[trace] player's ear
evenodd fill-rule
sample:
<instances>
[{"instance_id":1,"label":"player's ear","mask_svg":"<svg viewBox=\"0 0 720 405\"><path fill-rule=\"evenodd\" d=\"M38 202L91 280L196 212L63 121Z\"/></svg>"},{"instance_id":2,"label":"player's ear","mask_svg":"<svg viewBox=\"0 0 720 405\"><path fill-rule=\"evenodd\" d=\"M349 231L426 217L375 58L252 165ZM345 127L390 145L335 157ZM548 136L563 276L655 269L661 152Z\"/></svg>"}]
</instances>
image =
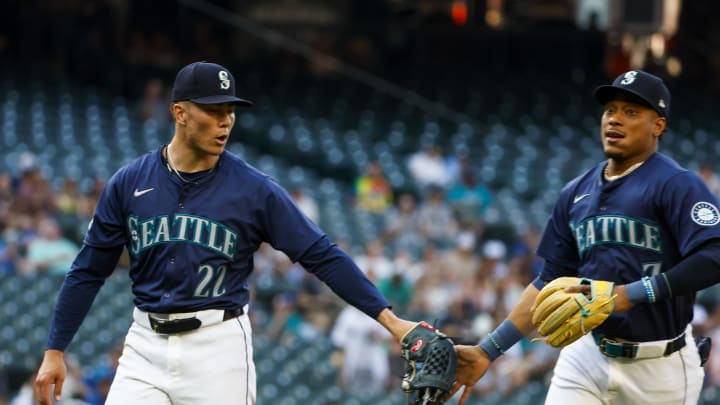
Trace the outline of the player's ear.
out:
<instances>
[{"instance_id":1,"label":"player's ear","mask_svg":"<svg viewBox=\"0 0 720 405\"><path fill-rule=\"evenodd\" d=\"M665 132L666 126L666 119L667 118L658 116L654 119L653 126L653 135L657 137L659 137Z\"/></svg>"},{"instance_id":2,"label":"player's ear","mask_svg":"<svg viewBox=\"0 0 720 405\"><path fill-rule=\"evenodd\" d=\"M171 113L173 117L175 122L180 124L184 124L186 120L186 107L184 103L178 102L180 103L175 103L171 104Z\"/></svg>"}]
</instances>

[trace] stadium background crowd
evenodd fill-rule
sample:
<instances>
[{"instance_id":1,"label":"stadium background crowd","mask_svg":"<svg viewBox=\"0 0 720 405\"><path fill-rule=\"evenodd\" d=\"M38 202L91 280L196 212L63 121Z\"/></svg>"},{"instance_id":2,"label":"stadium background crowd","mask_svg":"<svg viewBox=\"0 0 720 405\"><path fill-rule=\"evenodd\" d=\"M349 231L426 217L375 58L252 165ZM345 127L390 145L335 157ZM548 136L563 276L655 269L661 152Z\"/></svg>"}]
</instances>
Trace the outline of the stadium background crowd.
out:
<instances>
[{"instance_id":1,"label":"stadium background crowd","mask_svg":"<svg viewBox=\"0 0 720 405\"><path fill-rule=\"evenodd\" d=\"M241 86L240 95L257 101L258 115L280 110L279 120L299 120L298 111L330 119L358 116L356 137L388 101L410 106L406 115L391 119L388 143L412 145L390 160L380 151L348 164L318 161L303 155L302 143L284 150L268 139L282 138L282 130L270 122L256 132L250 115L239 115L232 150L247 152L247 160L271 156L310 175L278 177L305 212L353 255L402 317L435 320L442 330L462 342L475 342L496 325L542 265L533 254L548 207L542 206L535 218L507 218L506 192L524 193L522 173L509 176L488 176L485 161L502 160L494 146L480 141L446 142L456 132L484 136L466 128L486 120L481 129L494 128L492 120L523 121L518 105L531 108L534 116L581 115L571 103L543 90L573 87L577 95L563 95L587 105L593 85L631 67L646 69L667 79L675 97L672 121L707 119L718 104L720 55L720 32L705 17L720 11L714 1L637 2L647 6L677 5L676 29L659 28L667 22L640 19L663 33L659 52L653 32L625 33L601 12L584 20L576 11L603 1L540 1L534 8L524 1L250 1L7 1L0 16L1 128L6 138L0 164L0 298L3 304L0 344L0 404L24 405L33 399L28 384L44 347L26 342L44 341L51 311L27 308L47 295L50 303L78 248L103 184L121 160L108 158L62 168L43 159L48 155L20 141L7 141L17 130L37 131L36 103L15 102L45 89L50 100L54 91L97 95L123 107L132 128L140 132L150 126L163 143L169 139L168 91L176 68L191 60L208 60L230 65ZM399 403L400 350L379 325L337 299L326 287L278 252L265 245L257 254L251 315L255 326L260 398L283 398L279 403ZM475 404L509 399L530 404L544 388L557 352L550 346L525 340L514 348L476 387ZM101 404L115 366L123 333L87 332L78 336L70 351L70 378L63 403ZM372 224L364 234L341 233L314 186L339 183L338 201L343 217L352 216ZM695 323L698 332L720 339L720 294L714 287L699 294ZM108 282L123 313L111 320L121 332L130 322L125 259ZM711 403L720 390L720 352L716 349L706 367L706 400ZM710 150L706 159L681 162L702 174L716 194L720 189ZM321 384L306 383L307 391L288 391L299 386L304 352ZM577 175L569 164L553 178L544 194L554 198L561 183ZM484 94L488 101L473 108L462 106L470 87L476 93L504 91L500 94ZM697 128L718 128L714 120L677 125L675 134L697 133ZM41 319L19 334L16 320L30 312ZM16 122L9 110L27 104L27 121ZM333 100L330 89L342 82L354 82ZM48 129L47 147L61 142L62 134ZM27 290L42 284L49 287L28 299ZM541 153L538 160L553 162L552 148ZM548 119L542 131L554 131L557 120ZM101 336L101 343L88 347L83 340ZM498 78L501 86L476 88ZM710 132L707 145L719 138Z\"/></svg>"}]
</instances>

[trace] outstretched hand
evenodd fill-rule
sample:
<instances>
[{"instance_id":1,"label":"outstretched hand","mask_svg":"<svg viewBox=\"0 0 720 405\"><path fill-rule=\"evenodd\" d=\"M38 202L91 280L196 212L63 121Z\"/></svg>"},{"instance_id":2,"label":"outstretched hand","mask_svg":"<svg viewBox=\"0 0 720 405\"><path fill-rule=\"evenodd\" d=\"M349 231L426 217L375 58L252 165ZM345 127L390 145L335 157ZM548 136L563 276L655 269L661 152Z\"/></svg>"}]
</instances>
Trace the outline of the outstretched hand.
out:
<instances>
[{"instance_id":1,"label":"outstretched hand","mask_svg":"<svg viewBox=\"0 0 720 405\"><path fill-rule=\"evenodd\" d=\"M444 400L449 400L461 387L465 387L459 402L460 405L464 403L472 391L472 388L477 382L486 372L490 366L491 362L488 356L479 346L461 345L456 345L455 347L458 359L458 366L456 380L452 388Z\"/></svg>"}]
</instances>

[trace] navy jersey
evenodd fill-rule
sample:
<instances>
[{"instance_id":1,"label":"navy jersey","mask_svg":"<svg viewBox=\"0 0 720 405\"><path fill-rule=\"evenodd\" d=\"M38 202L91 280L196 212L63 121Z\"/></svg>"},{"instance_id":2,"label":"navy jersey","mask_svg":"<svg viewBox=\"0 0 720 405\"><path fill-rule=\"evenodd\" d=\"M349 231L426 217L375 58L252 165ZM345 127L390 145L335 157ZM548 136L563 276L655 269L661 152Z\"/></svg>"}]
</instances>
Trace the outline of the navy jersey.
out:
<instances>
[{"instance_id":1,"label":"navy jersey","mask_svg":"<svg viewBox=\"0 0 720 405\"><path fill-rule=\"evenodd\" d=\"M549 281L559 276L566 275L613 281L618 284L625 284L668 270L706 241L720 237L720 218L715 197L700 178L663 154L655 153L638 168L626 176L610 182L603 179L604 162L568 183L563 189L538 247L538 252L549 264L540 275L540 280ZM597 329L607 335L637 341L648 341L673 338L683 332L693 316L694 294L676 297L650 304L640 304L625 312L613 314ZM572 269L571 274L557 274L561 268Z\"/></svg>"},{"instance_id":2,"label":"navy jersey","mask_svg":"<svg viewBox=\"0 0 720 405\"><path fill-rule=\"evenodd\" d=\"M130 274L136 307L153 312L186 312L212 308L225 309L241 307L249 302L248 278L253 266L253 255L263 240L284 252L294 261L325 235L301 213L287 193L266 175L256 170L231 153L223 152L214 170L194 176L195 182L184 182L169 170L160 148L137 159L117 172L108 182L99 200L93 220L84 241L86 245L97 248L109 248L124 245L132 256Z\"/></svg>"},{"instance_id":3,"label":"navy jersey","mask_svg":"<svg viewBox=\"0 0 720 405\"><path fill-rule=\"evenodd\" d=\"M374 319L390 305L347 254L329 240L327 236L299 210L287 192L269 177L228 152L222 152L214 169L194 174L183 174L184 181L171 171L162 153L163 147L138 158L117 172L108 182L100 198L82 247L60 290L46 348L64 350L80 326L105 278L110 275L125 245L131 256L130 275L135 306L145 311L163 313L192 312L207 309L236 309L250 302L248 278L253 268L253 255L262 242L267 242L325 282L339 296Z\"/></svg>"}]
</instances>

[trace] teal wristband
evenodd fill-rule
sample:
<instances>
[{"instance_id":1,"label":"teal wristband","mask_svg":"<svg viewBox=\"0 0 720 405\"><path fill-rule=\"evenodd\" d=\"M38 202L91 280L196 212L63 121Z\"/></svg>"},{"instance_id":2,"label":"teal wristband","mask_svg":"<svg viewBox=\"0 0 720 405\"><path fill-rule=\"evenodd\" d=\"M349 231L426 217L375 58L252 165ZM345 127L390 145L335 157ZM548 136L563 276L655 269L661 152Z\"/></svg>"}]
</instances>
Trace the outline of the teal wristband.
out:
<instances>
[{"instance_id":1,"label":"teal wristband","mask_svg":"<svg viewBox=\"0 0 720 405\"><path fill-rule=\"evenodd\" d=\"M640 279L625 286L627 296L630 301L635 304L646 303L655 303L658 299L657 279L645 276Z\"/></svg>"},{"instance_id":2,"label":"teal wristband","mask_svg":"<svg viewBox=\"0 0 720 405\"><path fill-rule=\"evenodd\" d=\"M504 353L516 343L521 340L524 336L511 321L505 319L502 324L493 331L489 333L487 337L480 342L479 346L487 353L489 358L493 361Z\"/></svg>"},{"instance_id":3,"label":"teal wristband","mask_svg":"<svg viewBox=\"0 0 720 405\"><path fill-rule=\"evenodd\" d=\"M657 298L653 287L652 282L648 276L642 278L642 280L648 300L649 303L653 303L656 302L656 298Z\"/></svg>"}]
</instances>

